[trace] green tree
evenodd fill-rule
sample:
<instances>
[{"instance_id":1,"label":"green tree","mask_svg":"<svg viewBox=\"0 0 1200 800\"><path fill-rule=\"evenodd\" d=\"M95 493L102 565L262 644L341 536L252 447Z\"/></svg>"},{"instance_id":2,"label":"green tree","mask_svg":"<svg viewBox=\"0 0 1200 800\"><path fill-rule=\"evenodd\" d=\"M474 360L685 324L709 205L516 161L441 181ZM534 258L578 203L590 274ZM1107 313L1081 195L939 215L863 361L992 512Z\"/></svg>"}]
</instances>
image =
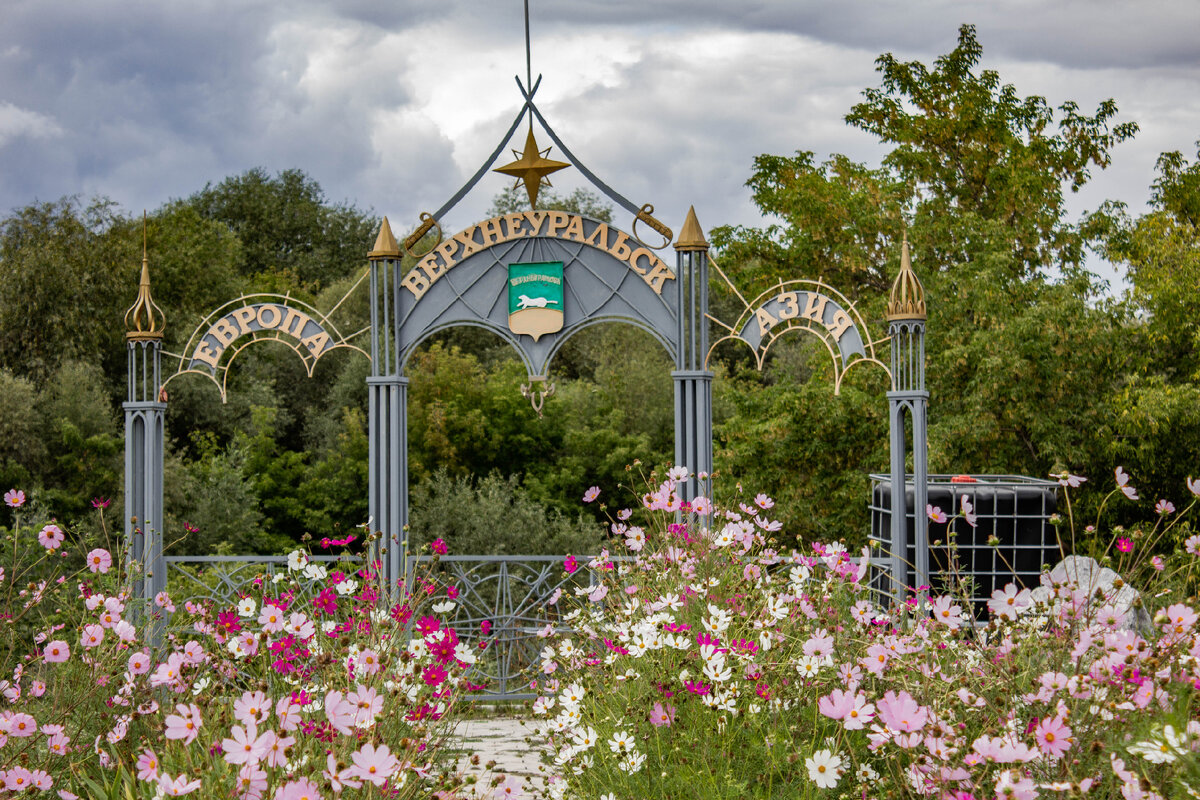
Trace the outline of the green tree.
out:
<instances>
[{"instance_id":1,"label":"green tree","mask_svg":"<svg viewBox=\"0 0 1200 800\"><path fill-rule=\"evenodd\" d=\"M236 234L242 246L242 258L238 266L243 275L269 281L269 276L288 275L305 287L316 290L362 267L379 225L378 218L345 204L328 204L319 184L298 169L285 170L273 177L260 167L206 187L178 204L194 208L204 218L221 222Z\"/></svg>"}]
</instances>

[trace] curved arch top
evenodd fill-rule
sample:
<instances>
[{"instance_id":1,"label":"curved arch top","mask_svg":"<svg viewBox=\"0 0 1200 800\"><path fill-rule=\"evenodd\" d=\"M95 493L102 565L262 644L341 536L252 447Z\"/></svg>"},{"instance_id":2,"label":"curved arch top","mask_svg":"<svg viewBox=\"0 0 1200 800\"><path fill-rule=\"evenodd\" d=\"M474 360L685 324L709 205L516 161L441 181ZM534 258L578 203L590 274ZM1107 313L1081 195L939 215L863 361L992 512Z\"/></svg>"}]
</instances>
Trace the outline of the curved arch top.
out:
<instances>
[{"instance_id":1,"label":"curved arch top","mask_svg":"<svg viewBox=\"0 0 1200 800\"><path fill-rule=\"evenodd\" d=\"M401 371L417 345L433 333L457 325L475 325L492 330L513 344L531 375L544 375L555 352L577 330L602 321L628 322L651 332L675 359L678 349L677 334L678 304L675 274L660 258L631 235L596 219L559 211L531 211L486 220L447 239L396 282L395 331ZM513 321L529 310L542 326L529 333L524 325Z\"/></svg>"}]
</instances>

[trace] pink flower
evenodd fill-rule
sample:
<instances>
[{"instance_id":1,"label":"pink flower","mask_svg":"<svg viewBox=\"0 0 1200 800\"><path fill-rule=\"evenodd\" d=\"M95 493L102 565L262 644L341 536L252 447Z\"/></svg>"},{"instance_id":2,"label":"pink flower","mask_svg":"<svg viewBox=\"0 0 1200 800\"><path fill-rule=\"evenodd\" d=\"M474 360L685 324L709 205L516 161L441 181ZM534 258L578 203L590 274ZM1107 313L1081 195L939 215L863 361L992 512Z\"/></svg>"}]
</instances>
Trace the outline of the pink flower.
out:
<instances>
[{"instance_id":1,"label":"pink flower","mask_svg":"<svg viewBox=\"0 0 1200 800\"><path fill-rule=\"evenodd\" d=\"M1078 488L1084 482L1086 482L1087 478L1070 474L1065 471L1061 473L1051 473L1050 477L1058 480L1059 484L1065 487Z\"/></svg>"},{"instance_id":2,"label":"pink flower","mask_svg":"<svg viewBox=\"0 0 1200 800\"><path fill-rule=\"evenodd\" d=\"M54 524L46 524L38 534L38 540L42 547L48 550L54 550L58 548L65 539L65 535L61 528Z\"/></svg>"},{"instance_id":3,"label":"pink flower","mask_svg":"<svg viewBox=\"0 0 1200 800\"><path fill-rule=\"evenodd\" d=\"M1168 515L1174 513L1176 509L1172 503L1165 499L1160 499L1155 506L1155 513L1162 515Z\"/></svg>"},{"instance_id":4,"label":"pink flower","mask_svg":"<svg viewBox=\"0 0 1200 800\"><path fill-rule=\"evenodd\" d=\"M97 646L102 642L104 636L104 629L102 625L98 624L90 624L84 626L81 637L81 642L84 648L89 648Z\"/></svg>"},{"instance_id":5,"label":"pink flower","mask_svg":"<svg viewBox=\"0 0 1200 800\"><path fill-rule=\"evenodd\" d=\"M111 556L107 550L101 548L97 548L88 553L86 560L89 570L94 573L107 573L111 566L112 562Z\"/></svg>"},{"instance_id":6,"label":"pink flower","mask_svg":"<svg viewBox=\"0 0 1200 800\"><path fill-rule=\"evenodd\" d=\"M290 736L280 736L273 731L267 731L261 738L263 742L265 756L268 766L275 767L283 767L287 762L286 750L296 742L295 738Z\"/></svg>"},{"instance_id":7,"label":"pink flower","mask_svg":"<svg viewBox=\"0 0 1200 800\"><path fill-rule=\"evenodd\" d=\"M9 769L6 776L6 787L9 791L18 792L28 789L31 785L32 778L32 774L28 769L18 766Z\"/></svg>"},{"instance_id":8,"label":"pink flower","mask_svg":"<svg viewBox=\"0 0 1200 800\"><path fill-rule=\"evenodd\" d=\"M1072 745L1071 735L1073 730L1066 725L1062 718L1057 716L1052 718L1043 718L1036 727L1035 736L1039 749L1047 756L1053 758L1060 758Z\"/></svg>"},{"instance_id":9,"label":"pink flower","mask_svg":"<svg viewBox=\"0 0 1200 800\"><path fill-rule=\"evenodd\" d=\"M26 500L26 496L23 491L16 489L12 489L4 494L4 500L7 505L12 508L18 508L24 504Z\"/></svg>"},{"instance_id":10,"label":"pink flower","mask_svg":"<svg viewBox=\"0 0 1200 800\"><path fill-rule=\"evenodd\" d=\"M1123 537L1117 539L1116 546L1117 550L1123 553L1128 553L1132 551L1133 547L1132 539Z\"/></svg>"},{"instance_id":11,"label":"pink flower","mask_svg":"<svg viewBox=\"0 0 1200 800\"><path fill-rule=\"evenodd\" d=\"M1015 620L1019 614L1032 604L1030 591L1026 589L1018 590L1015 584L1010 583L1003 588L994 591L988 603L989 610L993 614L1006 617Z\"/></svg>"},{"instance_id":12,"label":"pink flower","mask_svg":"<svg viewBox=\"0 0 1200 800\"><path fill-rule=\"evenodd\" d=\"M592 486L583 494L583 502L590 503L596 500L600 494L600 489L596 486Z\"/></svg>"},{"instance_id":13,"label":"pink flower","mask_svg":"<svg viewBox=\"0 0 1200 800\"><path fill-rule=\"evenodd\" d=\"M264 791L267 787L267 773L255 764L247 763L239 769L237 778L236 789L239 798L243 800L257 800L262 797Z\"/></svg>"},{"instance_id":14,"label":"pink flower","mask_svg":"<svg viewBox=\"0 0 1200 800\"><path fill-rule=\"evenodd\" d=\"M588 594L589 601L593 603L598 602L606 597L608 593L608 587L604 584L598 584L590 590Z\"/></svg>"},{"instance_id":15,"label":"pink flower","mask_svg":"<svg viewBox=\"0 0 1200 800\"><path fill-rule=\"evenodd\" d=\"M159 772L159 763L157 757L153 751L146 748L138 758L136 763L137 775L138 779L144 781L157 781Z\"/></svg>"},{"instance_id":16,"label":"pink flower","mask_svg":"<svg viewBox=\"0 0 1200 800\"><path fill-rule=\"evenodd\" d=\"M941 524L946 522L948 518L946 514L941 509L930 504L927 504L926 511L929 520Z\"/></svg>"},{"instance_id":17,"label":"pink flower","mask_svg":"<svg viewBox=\"0 0 1200 800\"><path fill-rule=\"evenodd\" d=\"M879 719L885 723L892 731L899 733L920 731L928 718L928 709L921 706L906 692L902 691L899 695L889 690L877 704Z\"/></svg>"},{"instance_id":18,"label":"pink flower","mask_svg":"<svg viewBox=\"0 0 1200 800\"><path fill-rule=\"evenodd\" d=\"M348 736L352 731L357 710L355 706L347 701L342 693L338 691L329 691L325 697L324 708L326 715L331 725L340 733Z\"/></svg>"},{"instance_id":19,"label":"pink flower","mask_svg":"<svg viewBox=\"0 0 1200 800\"><path fill-rule=\"evenodd\" d=\"M573 555L568 555L564 561L564 568L566 572L570 574L575 572L578 568L578 563Z\"/></svg>"},{"instance_id":20,"label":"pink flower","mask_svg":"<svg viewBox=\"0 0 1200 800\"><path fill-rule=\"evenodd\" d=\"M273 800L323 800L318 785L306 778L289 782L276 790Z\"/></svg>"},{"instance_id":21,"label":"pink flower","mask_svg":"<svg viewBox=\"0 0 1200 800\"><path fill-rule=\"evenodd\" d=\"M240 698L234 701L233 712L235 719L244 725L252 727L256 726L267 719L270 714L270 706L267 696L262 691L244 692Z\"/></svg>"},{"instance_id":22,"label":"pink flower","mask_svg":"<svg viewBox=\"0 0 1200 800\"><path fill-rule=\"evenodd\" d=\"M1118 487L1125 496L1131 500L1137 500L1138 496L1135 488L1129 485L1129 477L1122 467L1118 466L1115 471L1115 476Z\"/></svg>"},{"instance_id":23,"label":"pink flower","mask_svg":"<svg viewBox=\"0 0 1200 800\"><path fill-rule=\"evenodd\" d=\"M355 690L350 692L347 696L347 701L356 707L356 725L368 727L374 724L377 717L383 710L384 698L377 693L375 689L358 684Z\"/></svg>"},{"instance_id":24,"label":"pink flower","mask_svg":"<svg viewBox=\"0 0 1200 800\"><path fill-rule=\"evenodd\" d=\"M378 673L381 667L379 655L374 650L367 648L362 649L356 658L356 662L358 666L365 675L373 675Z\"/></svg>"},{"instance_id":25,"label":"pink flower","mask_svg":"<svg viewBox=\"0 0 1200 800\"><path fill-rule=\"evenodd\" d=\"M430 545L433 552L439 555L446 555L448 552L448 548L445 542L442 538L437 538Z\"/></svg>"},{"instance_id":26,"label":"pink flower","mask_svg":"<svg viewBox=\"0 0 1200 800\"><path fill-rule=\"evenodd\" d=\"M754 501L757 506L763 509L771 509L775 504L771 498L765 494L760 493L755 496Z\"/></svg>"},{"instance_id":27,"label":"pink flower","mask_svg":"<svg viewBox=\"0 0 1200 800\"><path fill-rule=\"evenodd\" d=\"M962 627L965 623L961 606L953 602L952 598L948 596L942 596L935 599L931 605L932 614L935 621L944 624L953 629Z\"/></svg>"},{"instance_id":28,"label":"pink flower","mask_svg":"<svg viewBox=\"0 0 1200 800\"><path fill-rule=\"evenodd\" d=\"M971 527L977 527L977 517L970 499L967 495L962 495L960 505L962 514L964 518Z\"/></svg>"},{"instance_id":29,"label":"pink flower","mask_svg":"<svg viewBox=\"0 0 1200 800\"><path fill-rule=\"evenodd\" d=\"M182 739L185 744L190 744L196 739L201 723L201 711L195 704L178 704L176 708L177 714L168 715L165 720L165 736L169 739Z\"/></svg>"},{"instance_id":30,"label":"pink flower","mask_svg":"<svg viewBox=\"0 0 1200 800\"><path fill-rule=\"evenodd\" d=\"M1156 555L1151 558L1151 564L1154 569L1161 572L1165 569L1165 563L1161 557Z\"/></svg>"},{"instance_id":31,"label":"pink flower","mask_svg":"<svg viewBox=\"0 0 1200 800\"><path fill-rule=\"evenodd\" d=\"M46 645L44 651L44 660L48 663L61 663L66 661L70 655L70 651L68 645L64 642L60 640L54 640Z\"/></svg>"},{"instance_id":32,"label":"pink flower","mask_svg":"<svg viewBox=\"0 0 1200 800\"><path fill-rule=\"evenodd\" d=\"M246 727L237 724L231 728L231 736L222 740L222 748L224 752L224 759L227 763L239 765L244 764L257 764L263 756L265 749L262 737L258 737L253 725Z\"/></svg>"},{"instance_id":33,"label":"pink flower","mask_svg":"<svg viewBox=\"0 0 1200 800\"><path fill-rule=\"evenodd\" d=\"M665 726L670 727L673 723L675 719L676 711L675 707L671 705L663 706L661 702L656 702L653 707L650 714L650 723L656 727L660 727Z\"/></svg>"},{"instance_id":34,"label":"pink flower","mask_svg":"<svg viewBox=\"0 0 1200 800\"><path fill-rule=\"evenodd\" d=\"M354 778L356 768L352 766L339 770L338 760L331 752L327 757L327 769L321 774L329 783L335 793L340 793L342 789L346 787L357 788L361 787L361 782Z\"/></svg>"},{"instance_id":35,"label":"pink flower","mask_svg":"<svg viewBox=\"0 0 1200 800\"><path fill-rule=\"evenodd\" d=\"M831 719L842 720L854 705L854 694L836 689L830 695L818 698L818 711L823 715Z\"/></svg>"},{"instance_id":36,"label":"pink flower","mask_svg":"<svg viewBox=\"0 0 1200 800\"><path fill-rule=\"evenodd\" d=\"M351 755L356 776L377 786L382 786L385 781L399 769L400 765L396 758L389 752L389 748L385 744L376 748L370 744L366 744L359 750Z\"/></svg>"},{"instance_id":37,"label":"pink flower","mask_svg":"<svg viewBox=\"0 0 1200 800\"><path fill-rule=\"evenodd\" d=\"M301 703L294 701L291 696L286 696L279 699L276 704L276 715L279 728L284 731L290 731L299 727L301 720Z\"/></svg>"},{"instance_id":38,"label":"pink flower","mask_svg":"<svg viewBox=\"0 0 1200 800\"><path fill-rule=\"evenodd\" d=\"M201 784L201 780L197 779L190 782L186 781L187 773L181 773L176 779L171 779L169 774L164 773L159 777L158 782L159 787L166 796L181 796L189 794L199 788Z\"/></svg>"}]
</instances>

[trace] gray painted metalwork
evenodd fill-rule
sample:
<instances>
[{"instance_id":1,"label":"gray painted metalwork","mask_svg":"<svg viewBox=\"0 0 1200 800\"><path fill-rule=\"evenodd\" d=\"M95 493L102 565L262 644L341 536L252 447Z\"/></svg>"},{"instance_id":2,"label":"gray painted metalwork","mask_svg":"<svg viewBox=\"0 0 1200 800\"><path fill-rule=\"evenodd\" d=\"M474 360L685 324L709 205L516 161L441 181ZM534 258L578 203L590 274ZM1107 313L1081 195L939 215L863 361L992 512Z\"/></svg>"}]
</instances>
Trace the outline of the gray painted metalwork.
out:
<instances>
[{"instance_id":1,"label":"gray painted metalwork","mask_svg":"<svg viewBox=\"0 0 1200 800\"><path fill-rule=\"evenodd\" d=\"M168 578L171 582L173 602L180 604L188 600L206 602L218 607L234 606L244 594L246 584L260 576L268 578L280 572L287 574L288 556L247 555L243 556L168 556L164 559ZM305 562L330 564L358 560L353 557L308 555Z\"/></svg>"},{"instance_id":2,"label":"gray painted metalwork","mask_svg":"<svg viewBox=\"0 0 1200 800\"><path fill-rule=\"evenodd\" d=\"M437 565L445 580L458 588L457 605L448 621L460 638L470 641L485 638L492 641L481 654L469 677L472 682L486 685L480 693L466 696L473 701L534 699L538 693L529 690L530 668L537 664L542 643L537 634L549 623L559 632L570 632L561 624L558 609L547 604L558 588L568 593L576 586L595 585L595 571L583 568L570 575L564 574L562 556L463 556L440 556ZM409 556L407 574L413 575L417 566L430 561L429 557ZM485 620L492 624L488 637L482 637L480 626ZM580 561L586 563L588 557L579 556Z\"/></svg>"},{"instance_id":3,"label":"gray painted metalwork","mask_svg":"<svg viewBox=\"0 0 1200 800\"><path fill-rule=\"evenodd\" d=\"M709 347L708 312L708 249L697 248L676 251L676 284L678 311L675 336L678 343L676 362L677 370L672 373L674 384L675 442L675 464L688 467L694 473L681 488L681 496L685 501L701 495L712 497L712 373L705 369Z\"/></svg>"},{"instance_id":4,"label":"gray painted metalwork","mask_svg":"<svg viewBox=\"0 0 1200 800\"><path fill-rule=\"evenodd\" d=\"M163 560L163 470L165 402L160 402L161 376L161 340L127 340L128 359L128 385L127 400L123 405L125 420L125 535L132 569L134 597L150 601L166 587L166 569Z\"/></svg>"},{"instance_id":5,"label":"gray painted metalwork","mask_svg":"<svg viewBox=\"0 0 1200 800\"><path fill-rule=\"evenodd\" d=\"M925 321L921 319L890 320L892 390L888 392L891 465L890 465L891 487L904 487L906 483L906 461L907 441L905 419L906 411L912 423L914 543L915 547L914 579L917 586L929 586L928 519L926 515L928 474L926 415L929 395L925 387ZM907 565L906 491L894 488L892 496L891 531L891 580L894 596L902 600L905 587L909 585Z\"/></svg>"}]
</instances>

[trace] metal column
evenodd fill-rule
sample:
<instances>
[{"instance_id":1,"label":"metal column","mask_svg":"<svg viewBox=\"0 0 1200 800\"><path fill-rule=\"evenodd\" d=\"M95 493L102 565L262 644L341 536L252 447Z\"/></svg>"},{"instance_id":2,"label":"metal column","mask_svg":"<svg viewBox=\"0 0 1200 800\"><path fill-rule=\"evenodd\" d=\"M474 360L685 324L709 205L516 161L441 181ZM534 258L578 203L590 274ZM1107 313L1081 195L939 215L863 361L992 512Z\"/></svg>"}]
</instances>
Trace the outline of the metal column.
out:
<instances>
[{"instance_id":1,"label":"metal column","mask_svg":"<svg viewBox=\"0 0 1200 800\"><path fill-rule=\"evenodd\" d=\"M678 307L676 371L672 372L675 403L675 465L687 467L694 475L680 489L679 494L685 501L701 495L711 498L712 446L712 373L705 369L708 349L708 245L692 207L689 211L676 243Z\"/></svg>"}]
</instances>

